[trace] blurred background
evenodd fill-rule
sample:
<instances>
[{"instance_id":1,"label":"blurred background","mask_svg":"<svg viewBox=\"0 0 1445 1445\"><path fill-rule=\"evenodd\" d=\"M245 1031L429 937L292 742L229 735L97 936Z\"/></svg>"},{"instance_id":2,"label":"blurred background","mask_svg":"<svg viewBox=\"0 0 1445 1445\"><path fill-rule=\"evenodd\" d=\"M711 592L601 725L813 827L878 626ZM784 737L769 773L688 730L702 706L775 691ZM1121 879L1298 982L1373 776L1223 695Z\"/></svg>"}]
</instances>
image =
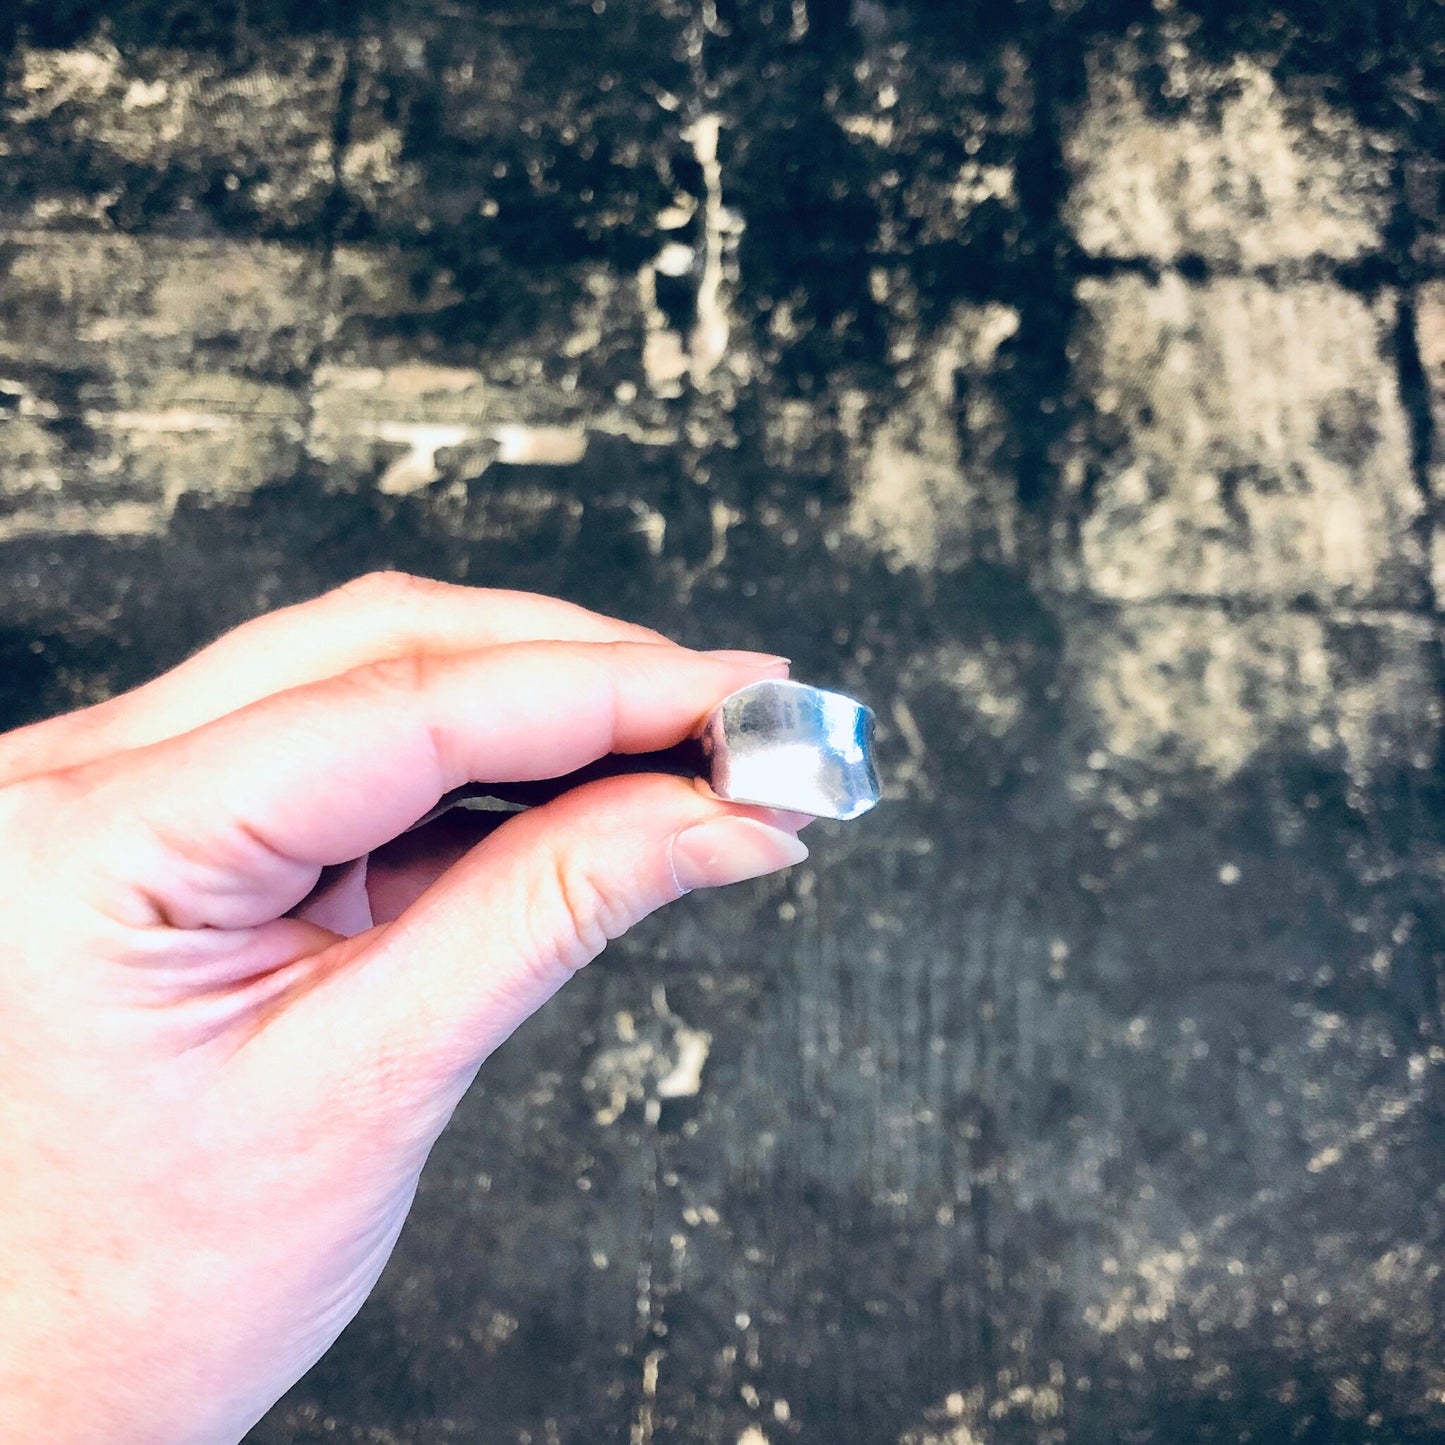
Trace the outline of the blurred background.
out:
<instances>
[{"instance_id":1,"label":"blurred background","mask_svg":"<svg viewBox=\"0 0 1445 1445\"><path fill-rule=\"evenodd\" d=\"M0 726L129 688L241 619L376 568L555 593L703 644L784 651L800 678L853 691L878 710L888 803L859 824L816 827L813 860L787 877L685 902L616 946L490 1062L437 1150L393 1265L354 1327L251 1437L252 1445L463 1440L528 1445L1011 1445L1016 1442L1445 1440L1445 840L1441 740L1445 461L1445 11L1436 0L534 0L10 0L0 19Z\"/></svg>"}]
</instances>

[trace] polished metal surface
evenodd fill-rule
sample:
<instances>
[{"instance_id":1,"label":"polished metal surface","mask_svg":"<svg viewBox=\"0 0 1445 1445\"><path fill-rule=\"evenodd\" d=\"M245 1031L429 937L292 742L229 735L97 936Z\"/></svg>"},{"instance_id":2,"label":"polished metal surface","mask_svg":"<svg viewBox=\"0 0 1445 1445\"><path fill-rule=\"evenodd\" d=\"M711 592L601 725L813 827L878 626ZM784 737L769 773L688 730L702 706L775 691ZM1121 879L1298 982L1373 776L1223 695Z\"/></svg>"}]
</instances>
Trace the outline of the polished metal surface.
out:
<instances>
[{"instance_id":1,"label":"polished metal surface","mask_svg":"<svg viewBox=\"0 0 1445 1445\"><path fill-rule=\"evenodd\" d=\"M846 696L792 681L764 681L749 685L727 697L708 719L701 736L710 786L721 799L840 820L856 819L879 801L880 789L872 752L874 717L869 708Z\"/></svg>"}]
</instances>

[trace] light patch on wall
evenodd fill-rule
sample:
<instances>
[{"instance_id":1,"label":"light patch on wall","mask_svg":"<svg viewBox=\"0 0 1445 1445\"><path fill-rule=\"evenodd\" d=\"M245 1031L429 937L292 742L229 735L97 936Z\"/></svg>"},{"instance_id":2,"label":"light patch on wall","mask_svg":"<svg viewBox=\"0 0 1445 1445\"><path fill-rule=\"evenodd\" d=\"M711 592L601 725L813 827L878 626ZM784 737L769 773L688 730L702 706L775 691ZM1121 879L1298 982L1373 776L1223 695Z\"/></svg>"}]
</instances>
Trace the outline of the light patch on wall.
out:
<instances>
[{"instance_id":1,"label":"light patch on wall","mask_svg":"<svg viewBox=\"0 0 1445 1445\"><path fill-rule=\"evenodd\" d=\"M893 567L928 570L964 562L981 551L1007 554L1013 547L1014 523L1007 487L981 450L966 460L961 449L955 383L960 372L975 377L989 372L1002 345L1017 331L1018 313L996 304L958 309L947 326L916 346L915 361L921 375L898 407L875 431L866 432L860 420L847 429L849 407L843 409L857 480L848 522L849 530L879 550ZM982 388L976 388L961 423L984 437L997 422L996 410Z\"/></svg>"},{"instance_id":2,"label":"light patch on wall","mask_svg":"<svg viewBox=\"0 0 1445 1445\"><path fill-rule=\"evenodd\" d=\"M630 1012L618 1013L614 1020L615 1041L599 1048L583 1074L582 1090L591 1100L595 1122L604 1127L614 1124L631 1103L644 1103L644 1115L654 1126L660 1117L660 1101L696 1096L699 1091L712 1040L707 1032L692 1028L670 1010L664 989L660 985L653 989L651 1014L639 1019Z\"/></svg>"},{"instance_id":3,"label":"light patch on wall","mask_svg":"<svg viewBox=\"0 0 1445 1445\"><path fill-rule=\"evenodd\" d=\"M439 481L444 471L442 453L452 448L464 451L456 463L470 476L478 475L494 462L517 466L573 466L583 461L588 449L588 428L578 421L565 420L576 410L574 400L547 386L501 385L473 369L406 362L385 368L328 366L318 370L312 401L312 419L307 441L312 454L323 464L343 464L362 472L375 465L372 453L377 442L405 449L386 466L379 483L382 491L399 495Z\"/></svg>"},{"instance_id":4,"label":"light patch on wall","mask_svg":"<svg viewBox=\"0 0 1445 1445\"><path fill-rule=\"evenodd\" d=\"M978 1386L949 1393L941 1404L923 1410L923 1423L902 1433L897 1445L985 1445L993 1435L990 1425L1014 1419L1036 1429L1056 1424L1063 1414L1063 1394L1067 1380L1061 1362L1051 1361L1048 1367L1047 1378L1006 1384L1011 1372L1001 1371L993 1392ZM1053 1440L1060 1438L1052 1431L1034 1438Z\"/></svg>"},{"instance_id":5,"label":"light patch on wall","mask_svg":"<svg viewBox=\"0 0 1445 1445\"><path fill-rule=\"evenodd\" d=\"M723 177L720 159L721 116L707 113L686 129L682 135L692 146L705 183L701 209L701 268L695 302L695 320L685 337L672 329L657 302L657 276L683 278L698 267L698 249L674 240L667 241L654 259L642 267L638 277L638 293L646 327L642 364L651 389L660 396L679 396L685 377L695 385L703 385L729 356L732 328L725 295L731 258L744 223L723 202ZM664 212L658 227L665 232L686 221L692 202L686 207L673 206ZM742 357L733 357L734 370L747 369Z\"/></svg>"},{"instance_id":6,"label":"light patch on wall","mask_svg":"<svg viewBox=\"0 0 1445 1445\"><path fill-rule=\"evenodd\" d=\"M332 389L343 392L382 392L389 398L410 400L445 394L455 394L472 390L485 393L488 384L485 376L478 371L416 362L407 362L384 368L325 365L317 368L314 384L321 389Z\"/></svg>"},{"instance_id":7,"label":"light patch on wall","mask_svg":"<svg viewBox=\"0 0 1445 1445\"><path fill-rule=\"evenodd\" d=\"M1164 604L1131 607L1106 618L1078 614L1068 620L1066 652L1074 684L1092 716L1104 754L1167 769L1203 769L1227 780L1269 748L1316 757L1362 780L1386 764L1429 767L1441 721L1434 681L1434 639L1430 619L1382 618L1372 622L1330 619L1302 612L1267 612L1237 618L1219 609ZM1350 661L1350 650L1367 652L1372 660L1368 671Z\"/></svg>"},{"instance_id":8,"label":"light patch on wall","mask_svg":"<svg viewBox=\"0 0 1445 1445\"><path fill-rule=\"evenodd\" d=\"M404 494L437 480L440 475L436 454L443 449L458 446L475 434L471 428L455 425L384 421L376 424L371 432L381 441L402 445L408 450L385 470L377 484L383 493Z\"/></svg>"},{"instance_id":9,"label":"light patch on wall","mask_svg":"<svg viewBox=\"0 0 1445 1445\"><path fill-rule=\"evenodd\" d=\"M587 449L587 433L580 427L530 426L521 423L506 423L495 428L491 434L499 446L497 459L501 464L567 466L578 464L584 457Z\"/></svg>"},{"instance_id":10,"label":"light patch on wall","mask_svg":"<svg viewBox=\"0 0 1445 1445\"><path fill-rule=\"evenodd\" d=\"M1252 267L1318 255L1344 261L1381 249L1391 204L1391 145L1312 93L1284 94L1266 64L1241 57L1211 69L1192 57L1165 78L1183 98L1179 115L1165 119L1153 112L1137 78L1145 63L1129 46L1110 45L1089 59L1089 99L1065 137L1065 158L1075 177L1065 217L1085 251L1102 256L1148 256L1166 265L1192 253Z\"/></svg>"},{"instance_id":11,"label":"light patch on wall","mask_svg":"<svg viewBox=\"0 0 1445 1445\"><path fill-rule=\"evenodd\" d=\"M21 124L45 118L64 105L82 95L99 96L114 84L121 65L120 53L112 43L100 42L93 49L81 48L63 50L26 47L22 49L17 91L26 98L11 111L12 123Z\"/></svg>"},{"instance_id":12,"label":"light patch on wall","mask_svg":"<svg viewBox=\"0 0 1445 1445\"><path fill-rule=\"evenodd\" d=\"M0 542L31 535L72 535L79 534L116 537L154 534L163 530L170 514L160 503L126 502L107 506L92 507L81 504L63 504L47 508L22 511L0 517Z\"/></svg>"},{"instance_id":13,"label":"light patch on wall","mask_svg":"<svg viewBox=\"0 0 1445 1445\"><path fill-rule=\"evenodd\" d=\"M341 41L271 38L260 51L265 61L248 66L205 63L197 53L183 67L175 64L175 52L120 49L102 33L82 45L64 49L20 46L18 83L11 88L19 102L6 118L19 126L61 115L68 137L158 173L178 164L189 170L196 160L179 154L200 143L220 165L232 164L226 184L237 189L245 183L249 202L275 219L285 214L294 224L296 207L312 208L335 182L335 149L328 124L338 105L343 62ZM33 203L28 214L32 221L90 220L113 225L103 212L116 193L80 187ZM158 65L168 69L165 79L153 74Z\"/></svg>"},{"instance_id":14,"label":"light patch on wall","mask_svg":"<svg viewBox=\"0 0 1445 1445\"><path fill-rule=\"evenodd\" d=\"M1430 490L1437 503L1431 531L1432 591L1438 605L1445 596L1445 516L1440 512L1439 499L1445 496L1445 446L1440 443L1445 434L1445 281L1436 280L1420 288L1417 299L1417 345L1426 381L1436 443L1431 467Z\"/></svg>"},{"instance_id":15,"label":"light patch on wall","mask_svg":"<svg viewBox=\"0 0 1445 1445\"><path fill-rule=\"evenodd\" d=\"M681 1027L675 1033L673 1042L676 1056L672 1069L656 1081L655 1092L658 1098L669 1099L695 1096L700 1092L703 1070L710 1050L711 1036L704 1031Z\"/></svg>"},{"instance_id":16,"label":"light patch on wall","mask_svg":"<svg viewBox=\"0 0 1445 1445\"><path fill-rule=\"evenodd\" d=\"M1144 1248L1134 1255L1126 1270L1117 1259L1105 1260L1104 1273L1109 1282L1100 1301L1087 1306L1084 1311L1084 1321L1103 1335L1115 1334L1128 1324L1158 1324L1165 1320L1178 1299L1186 1275L1200 1263L1199 1241L1193 1236L1186 1236L1177 1246L1166 1248Z\"/></svg>"},{"instance_id":17,"label":"light patch on wall","mask_svg":"<svg viewBox=\"0 0 1445 1445\"><path fill-rule=\"evenodd\" d=\"M1170 275L1155 285L1135 276L1080 283L1083 318L1075 337L1082 387L1097 409L1066 473L1083 509L1078 556L1055 569L1062 585L1130 601L1174 596L1274 598L1407 606L1417 603L1426 567L1416 529L1423 503L1411 476L1409 431L1392 359L1396 305L1388 294L1371 300L1330 284L1300 284L1282 289L1251 279L1228 278L1197 286Z\"/></svg>"}]
</instances>

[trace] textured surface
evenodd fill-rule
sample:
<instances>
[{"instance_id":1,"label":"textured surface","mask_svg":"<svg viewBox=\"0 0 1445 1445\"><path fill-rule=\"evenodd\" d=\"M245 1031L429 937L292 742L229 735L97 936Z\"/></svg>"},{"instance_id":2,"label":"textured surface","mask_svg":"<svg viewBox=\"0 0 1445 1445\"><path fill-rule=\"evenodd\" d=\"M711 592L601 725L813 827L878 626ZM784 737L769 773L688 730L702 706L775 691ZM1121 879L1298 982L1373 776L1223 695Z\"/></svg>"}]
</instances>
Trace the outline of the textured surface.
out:
<instances>
[{"instance_id":1,"label":"textured surface","mask_svg":"<svg viewBox=\"0 0 1445 1445\"><path fill-rule=\"evenodd\" d=\"M706 643L787 651L803 678L856 691L879 710L889 802L858 825L818 827L813 861L786 879L684 904L617 945L489 1064L436 1153L390 1273L340 1345L253 1434L253 1445L335 1440L883 1445L1445 1439L1445 809L1441 794L1441 592L1445 584L1445 14L1433 0L1056 1L814 0L363 0L359 3L15 0L0 13L0 724L11 724L131 685L241 618L377 566L560 593Z\"/></svg>"}]
</instances>

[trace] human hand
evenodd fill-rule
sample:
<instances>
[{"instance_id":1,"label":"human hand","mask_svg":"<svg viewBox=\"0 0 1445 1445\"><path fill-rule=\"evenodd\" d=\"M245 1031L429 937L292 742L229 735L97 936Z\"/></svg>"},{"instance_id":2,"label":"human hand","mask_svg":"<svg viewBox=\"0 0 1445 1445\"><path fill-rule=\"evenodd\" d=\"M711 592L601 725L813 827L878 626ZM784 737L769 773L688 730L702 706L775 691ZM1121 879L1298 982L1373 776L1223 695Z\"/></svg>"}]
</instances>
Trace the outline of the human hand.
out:
<instances>
[{"instance_id":1,"label":"human hand","mask_svg":"<svg viewBox=\"0 0 1445 1445\"><path fill-rule=\"evenodd\" d=\"M505 822L478 842L456 818L392 842L457 784L557 776L612 751L646 752L679 742L728 691L787 669L775 660L691 652L649 632L544 598L377 576L242 627L166 676L107 703L0 737L0 904L6 924L0 955L0 1439L66 1445L202 1445L236 1441L329 1346L366 1297L396 1241L428 1153L485 1056L610 939L689 888L737 882L801 860L796 819L721 803L690 782L645 774L594 783Z\"/></svg>"}]
</instances>

